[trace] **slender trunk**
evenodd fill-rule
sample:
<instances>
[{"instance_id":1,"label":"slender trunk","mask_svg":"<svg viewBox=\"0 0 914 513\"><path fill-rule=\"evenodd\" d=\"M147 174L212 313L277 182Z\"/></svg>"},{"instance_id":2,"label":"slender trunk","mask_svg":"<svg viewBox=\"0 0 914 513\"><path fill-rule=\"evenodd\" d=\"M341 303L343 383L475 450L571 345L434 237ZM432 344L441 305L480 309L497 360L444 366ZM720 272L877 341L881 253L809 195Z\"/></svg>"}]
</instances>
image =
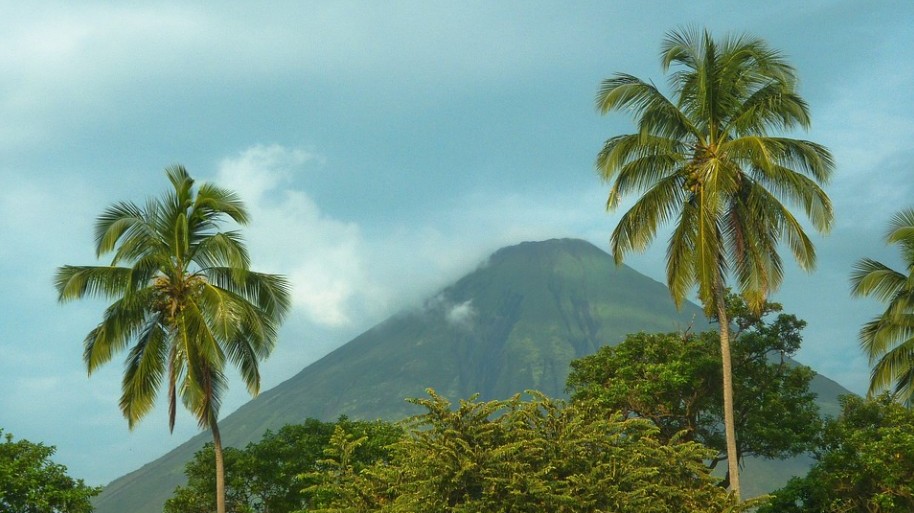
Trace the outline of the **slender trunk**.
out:
<instances>
[{"instance_id":1,"label":"slender trunk","mask_svg":"<svg viewBox=\"0 0 914 513\"><path fill-rule=\"evenodd\" d=\"M223 449L217 421L213 420L211 424L211 428L214 444L216 472L216 497L217 513L226 513L225 494L225 477L224 472Z\"/></svg>"},{"instance_id":2,"label":"slender trunk","mask_svg":"<svg viewBox=\"0 0 914 513\"><path fill-rule=\"evenodd\" d=\"M729 320L727 316L723 289L718 285L715 297L719 322L719 329L721 349L723 384L724 416L728 473L730 488L738 502L740 499L740 485L735 428L733 382L729 332Z\"/></svg>"}]
</instances>

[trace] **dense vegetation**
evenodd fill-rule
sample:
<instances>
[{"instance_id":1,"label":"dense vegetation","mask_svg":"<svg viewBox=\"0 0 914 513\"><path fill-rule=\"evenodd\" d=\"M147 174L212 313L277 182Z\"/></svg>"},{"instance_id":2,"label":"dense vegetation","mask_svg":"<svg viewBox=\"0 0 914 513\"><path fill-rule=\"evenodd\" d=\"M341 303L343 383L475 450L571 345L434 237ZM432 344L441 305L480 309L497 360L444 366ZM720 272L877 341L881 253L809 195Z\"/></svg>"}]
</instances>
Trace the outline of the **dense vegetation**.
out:
<instances>
[{"instance_id":1,"label":"dense vegetation","mask_svg":"<svg viewBox=\"0 0 914 513\"><path fill-rule=\"evenodd\" d=\"M712 479L702 461L712 453L696 442L658 440L656 426L643 419L626 419L617 414L607 415L586 403L567 405L534 393L529 399L481 402L464 399L456 407L430 390L430 398L414 400L427 411L411 420L407 435L392 447L392 458L359 471L349 463L346 455L364 441L340 434L334 438L326 471L309 477L318 479L312 489L321 495L311 512L395 512L438 513L494 511L511 512L588 512L613 511L621 513L684 512L700 511L715 512L732 511L733 498Z\"/></svg>"},{"instance_id":2,"label":"dense vegetation","mask_svg":"<svg viewBox=\"0 0 914 513\"><path fill-rule=\"evenodd\" d=\"M596 354L574 361L568 383L573 400L595 400L605 411L620 411L627 415L651 420L658 428L662 439L671 440L683 437L697 441L719 452L709 460L711 468L727 458L721 407L720 351L716 331L697 334L683 333L654 334L642 333L631 335L619 346L601 348ZM804 322L791 315L780 313L774 320L753 313L739 296L732 294L727 297L730 315L734 323L733 355L736 429L739 434L737 450L740 459L751 456L778 459L809 451L816 439L819 425L818 409L809 387L814 373L807 367L790 363L789 359L799 349ZM767 302L762 309L766 315L782 311L779 304Z\"/></svg>"},{"instance_id":3,"label":"dense vegetation","mask_svg":"<svg viewBox=\"0 0 914 513\"><path fill-rule=\"evenodd\" d=\"M0 428L0 511L7 513L88 513L92 511L90 499L99 493L102 489L85 485L83 480L70 477L65 466L54 463L51 459L55 451L54 447L32 442L24 439L15 440L11 433L4 434Z\"/></svg>"},{"instance_id":4,"label":"dense vegetation","mask_svg":"<svg viewBox=\"0 0 914 513\"><path fill-rule=\"evenodd\" d=\"M325 453L331 445L331 439L337 430L343 430L350 436L364 438L365 442L347 456L347 464L357 469L377 461L386 460L390 452L389 446L398 440L404 431L394 424L379 421L373 422L355 422L344 418L335 423L310 419L302 424L285 426L275 433L268 431L259 442L249 444L243 449L227 448L225 452L226 499L227 511L259 513L295 511L309 507L314 502L314 493L306 489L299 476L316 471L324 466ZM187 484L176 489L173 497L165 503L164 513L209 513L215 509L215 468L212 444L207 444L186 466Z\"/></svg>"},{"instance_id":5,"label":"dense vegetation","mask_svg":"<svg viewBox=\"0 0 914 513\"><path fill-rule=\"evenodd\" d=\"M303 425L289 426L242 451L226 451L227 509L232 512L287 513L294 511L337 512L467 512L490 511L519 512L653 512L730 511L734 500L718 485L703 462L714 453L696 441L662 439L656 426L646 419L631 419L601 410L597 404L583 400L568 405L536 393L508 400L480 402L473 398L454 406L430 390L428 398L412 400L426 412L400 424L353 422L344 419L335 424L309 420ZM179 488L166 506L166 513L202 513L212 511L213 463L212 448L202 449L187 467L189 486Z\"/></svg>"},{"instance_id":6,"label":"dense vegetation","mask_svg":"<svg viewBox=\"0 0 914 513\"><path fill-rule=\"evenodd\" d=\"M848 395L844 400L842 416L829 420L825 428L820 446L816 450L816 463L805 477L792 479L785 488L776 492L772 501L759 513L828 513L837 512L886 513L908 513L914 510L914 411L904 407L887 395L868 400Z\"/></svg>"}]
</instances>

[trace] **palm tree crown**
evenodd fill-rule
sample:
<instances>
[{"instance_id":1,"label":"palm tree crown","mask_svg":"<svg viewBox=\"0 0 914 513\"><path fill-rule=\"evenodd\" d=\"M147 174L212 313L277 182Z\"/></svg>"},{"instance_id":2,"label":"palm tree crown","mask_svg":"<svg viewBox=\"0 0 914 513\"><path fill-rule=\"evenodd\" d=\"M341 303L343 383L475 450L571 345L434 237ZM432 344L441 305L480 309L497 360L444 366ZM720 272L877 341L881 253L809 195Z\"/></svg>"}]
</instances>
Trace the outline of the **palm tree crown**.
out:
<instances>
[{"instance_id":1,"label":"palm tree crown","mask_svg":"<svg viewBox=\"0 0 914 513\"><path fill-rule=\"evenodd\" d=\"M887 305L883 313L864 325L860 332L861 344L873 367L871 375L870 395L893 387L897 399L910 405L914 391L914 209L906 209L892 217L885 242L899 246L906 269L902 272L894 270L879 262L871 259L863 259L856 263L852 276L852 291L855 296L871 296Z\"/></svg>"},{"instance_id":2,"label":"palm tree crown","mask_svg":"<svg viewBox=\"0 0 914 513\"><path fill-rule=\"evenodd\" d=\"M127 201L115 204L98 217L95 232L97 256L114 253L109 266L62 266L56 274L56 286L62 302L93 296L113 300L104 312L102 321L84 339L84 358L89 374L132 344L127 354L120 407L130 427L151 410L163 382L168 385L169 429L174 427L176 401L178 396L203 427L213 427L218 417L221 394L226 385L225 363L237 366L250 393L255 396L260 390L259 361L269 355L274 346L278 327L290 304L288 281L280 276L251 272L248 254L238 231L219 231L220 224L227 218L244 225L249 219L242 202L233 192L205 183L195 190L194 181L183 167L177 166L166 170L173 190L140 206Z\"/></svg>"},{"instance_id":3,"label":"palm tree crown","mask_svg":"<svg viewBox=\"0 0 914 513\"><path fill-rule=\"evenodd\" d=\"M639 192L641 196L623 216L610 241L617 262L621 262L627 252L645 250L662 224L676 222L667 247L667 278L674 298L679 304L691 288L698 284L699 296L709 313L716 309L717 289L731 272L748 303L756 309L763 304L768 291L777 289L784 274L776 246L785 239L800 266L807 270L815 265L815 249L798 221L782 201L801 207L817 230L828 231L833 216L830 201L819 185L827 182L834 164L828 150L813 142L769 135L769 131L809 127L808 106L796 92L796 73L777 51L771 50L762 40L741 36L728 37L718 44L707 32L670 32L664 42L661 57L663 71L676 67L669 80L675 99L668 99L653 84L622 73L604 81L595 101L601 113L629 108L636 118L638 132L608 139L596 161L602 177L612 184L606 208L615 209L625 195Z\"/></svg>"}]
</instances>

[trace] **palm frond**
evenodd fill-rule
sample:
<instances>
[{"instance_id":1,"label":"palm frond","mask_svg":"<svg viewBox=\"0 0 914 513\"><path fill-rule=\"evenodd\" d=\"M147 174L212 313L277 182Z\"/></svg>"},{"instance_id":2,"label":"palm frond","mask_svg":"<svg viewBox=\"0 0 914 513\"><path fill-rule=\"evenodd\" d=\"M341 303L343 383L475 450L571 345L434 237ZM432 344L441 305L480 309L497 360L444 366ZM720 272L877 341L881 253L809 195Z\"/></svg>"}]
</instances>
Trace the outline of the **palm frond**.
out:
<instances>
[{"instance_id":1,"label":"palm frond","mask_svg":"<svg viewBox=\"0 0 914 513\"><path fill-rule=\"evenodd\" d=\"M263 311L265 315L278 321L284 318L291 305L291 285L285 277L278 275L250 271L243 275L240 280L232 268L220 267L212 267L204 271L210 282L221 288L243 297Z\"/></svg>"},{"instance_id":2,"label":"palm frond","mask_svg":"<svg viewBox=\"0 0 914 513\"><path fill-rule=\"evenodd\" d=\"M729 205L724 225L724 234L726 241L728 259L731 263L731 269L736 279L740 292L752 310L758 312L763 307L769 292L777 290L783 278L783 266L777 248L780 237L780 222L778 214L756 200L753 189L749 189L735 198Z\"/></svg>"},{"instance_id":3,"label":"palm frond","mask_svg":"<svg viewBox=\"0 0 914 513\"><path fill-rule=\"evenodd\" d=\"M259 395L261 380L258 361L265 357L262 350L263 344L256 343L262 338L246 334L227 341L227 356L228 360L238 367L244 382L249 393L253 396Z\"/></svg>"},{"instance_id":4,"label":"palm frond","mask_svg":"<svg viewBox=\"0 0 914 513\"><path fill-rule=\"evenodd\" d=\"M860 337L861 347L870 360L870 364L874 363L884 354L888 352L901 341L914 337L914 314L908 313L879 316L864 324L860 331Z\"/></svg>"},{"instance_id":5,"label":"palm frond","mask_svg":"<svg viewBox=\"0 0 914 513\"><path fill-rule=\"evenodd\" d=\"M669 176L659 182L642 196L621 218L611 237L611 245L614 257L618 264L622 262L626 253L630 251L642 251L648 246L655 236L657 228L674 217L681 207L685 194L681 184L681 179L676 176Z\"/></svg>"},{"instance_id":6,"label":"palm frond","mask_svg":"<svg viewBox=\"0 0 914 513\"><path fill-rule=\"evenodd\" d=\"M801 173L783 165L782 160L778 154L784 150L779 142L760 137L748 137L735 140L727 144L725 149L736 159L749 162L749 175L745 178L750 178L776 195L801 208L819 232L828 233L834 216L830 199L817 182Z\"/></svg>"},{"instance_id":7,"label":"palm frond","mask_svg":"<svg viewBox=\"0 0 914 513\"><path fill-rule=\"evenodd\" d=\"M772 144L776 144L780 151L778 163L783 166L809 176L822 186L828 184L835 166L831 153L823 146L813 142L799 139L776 137L767 137L767 141Z\"/></svg>"},{"instance_id":8,"label":"palm frond","mask_svg":"<svg viewBox=\"0 0 914 513\"><path fill-rule=\"evenodd\" d=\"M213 340L222 341L228 341L237 337L240 327L240 320L244 313L241 305L244 301L225 292L219 288L206 283L203 288L199 298L200 310L206 325L212 333Z\"/></svg>"},{"instance_id":9,"label":"palm frond","mask_svg":"<svg viewBox=\"0 0 914 513\"><path fill-rule=\"evenodd\" d=\"M914 366L914 338L908 338L887 352L875 362L871 372L871 379L869 394L874 395L894 387L896 392L911 388L911 382L905 382L904 378L910 375ZM906 400L910 397L902 397L901 400Z\"/></svg>"},{"instance_id":10,"label":"palm frond","mask_svg":"<svg viewBox=\"0 0 914 513\"><path fill-rule=\"evenodd\" d=\"M200 354L190 354L188 358L187 374L181 389L182 402L197 420L200 428L210 428L218 419L223 393L227 386L227 379L221 369L210 366Z\"/></svg>"},{"instance_id":11,"label":"palm frond","mask_svg":"<svg viewBox=\"0 0 914 513\"><path fill-rule=\"evenodd\" d=\"M95 227L96 251L96 256L101 256L113 251L121 237L129 230L138 224L144 223L144 213L138 206L129 202L119 202L106 209L97 219Z\"/></svg>"},{"instance_id":12,"label":"palm frond","mask_svg":"<svg viewBox=\"0 0 914 513\"><path fill-rule=\"evenodd\" d=\"M169 431L173 433L176 416L177 389L178 383L185 379L185 369L186 355L181 352L181 346L172 340L171 346L168 358L168 398Z\"/></svg>"},{"instance_id":13,"label":"palm frond","mask_svg":"<svg viewBox=\"0 0 914 513\"><path fill-rule=\"evenodd\" d=\"M232 291L213 285L208 285L201 297L201 306L207 317L207 321L212 326L221 320L234 323L230 330L213 329L215 335L223 345L229 345L234 338L242 337L246 339L260 359L265 359L271 353L276 341L280 319L275 318L243 296ZM225 311L225 319L220 319L215 312L220 309Z\"/></svg>"},{"instance_id":14,"label":"palm frond","mask_svg":"<svg viewBox=\"0 0 914 513\"><path fill-rule=\"evenodd\" d=\"M73 300L88 297L114 298L122 296L130 291L135 285L131 278L132 272L131 268L104 266L67 266L59 267L55 276L55 286L58 292L58 301L63 303Z\"/></svg>"},{"instance_id":15,"label":"palm frond","mask_svg":"<svg viewBox=\"0 0 914 513\"><path fill-rule=\"evenodd\" d=\"M123 414L128 421L128 425L131 430L141 418L153 408L165 371L165 364L170 347L168 334L162 329L161 318L152 318L149 322L128 354L122 385L122 395L120 401L120 407Z\"/></svg>"},{"instance_id":16,"label":"palm frond","mask_svg":"<svg viewBox=\"0 0 914 513\"><path fill-rule=\"evenodd\" d=\"M662 137L677 136L695 132L688 119L653 85L642 81L636 77L624 74L617 74L611 78L603 81L595 100L597 108L602 114L614 110L628 109L639 121L641 134L654 134ZM647 115L647 122L643 121Z\"/></svg>"},{"instance_id":17,"label":"palm frond","mask_svg":"<svg viewBox=\"0 0 914 513\"><path fill-rule=\"evenodd\" d=\"M905 209L893 215L890 221L889 226L885 237L887 244L897 244L905 246L914 246L914 209Z\"/></svg>"},{"instance_id":18,"label":"palm frond","mask_svg":"<svg viewBox=\"0 0 914 513\"><path fill-rule=\"evenodd\" d=\"M721 198L712 191L703 191L697 201L697 226L698 234L696 238L695 263L695 273L699 297L705 308L707 314L716 311L717 297L717 288L723 286L727 272L727 262L723 255L724 247L719 215Z\"/></svg>"},{"instance_id":19,"label":"palm frond","mask_svg":"<svg viewBox=\"0 0 914 513\"><path fill-rule=\"evenodd\" d=\"M221 232L205 237L193 247L189 257L203 269L214 267L229 267L241 273L247 272L250 267L250 258L240 233L235 231Z\"/></svg>"},{"instance_id":20,"label":"palm frond","mask_svg":"<svg viewBox=\"0 0 914 513\"><path fill-rule=\"evenodd\" d=\"M770 82L762 86L742 102L729 124L729 129L735 137L750 135L765 135L769 129L786 130L799 126L805 129L810 126L810 119L808 106L805 101L789 87L781 82Z\"/></svg>"},{"instance_id":21,"label":"palm frond","mask_svg":"<svg viewBox=\"0 0 914 513\"><path fill-rule=\"evenodd\" d=\"M907 276L890 268L886 265L872 259L864 258L857 262L854 266L851 278L852 286L852 295L857 296L872 296L882 302L889 302L907 287Z\"/></svg>"},{"instance_id":22,"label":"palm frond","mask_svg":"<svg viewBox=\"0 0 914 513\"><path fill-rule=\"evenodd\" d=\"M691 69L696 69L701 58L701 43L702 33L696 27L693 26L667 32L661 46L661 65L663 70L667 71L672 64L678 64Z\"/></svg>"},{"instance_id":23,"label":"palm frond","mask_svg":"<svg viewBox=\"0 0 914 513\"><path fill-rule=\"evenodd\" d=\"M181 165L174 165L166 168L166 175L173 188L173 194L171 197L175 202L176 205L189 205L190 200L192 193L194 181L190 176L185 167Z\"/></svg>"},{"instance_id":24,"label":"palm frond","mask_svg":"<svg viewBox=\"0 0 914 513\"><path fill-rule=\"evenodd\" d=\"M84 347L83 358L90 376L99 367L112 359L113 355L125 349L129 344L143 329L148 327L151 317L149 307L150 295L144 292L117 300L106 308L102 322L88 334L84 340Z\"/></svg>"},{"instance_id":25,"label":"palm frond","mask_svg":"<svg viewBox=\"0 0 914 513\"><path fill-rule=\"evenodd\" d=\"M112 248L115 254L112 259L112 265L122 262L133 262L153 254L167 253L167 241L160 232L157 222L161 209L157 202L149 200L142 212L142 217L130 225L120 237Z\"/></svg>"},{"instance_id":26,"label":"palm frond","mask_svg":"<svg viewBox=\"0 0 914 513\"><path fill-rule=\"evenodd\" d=\"M204 214L209 218L226 215L240 225L246 225L249 221L249 215L244 204L238 195L234 192L205 182L199 189L197 194L195 210Z\"/></svg>"},{"instance_id":27,"label":"palm frond","mask_svg":"<svg viewBox=\"0 0 914 513\"><path fill-rule=\"evenodd\" d=\"M679 219L669 240L666 253L667 261L667 282L676 306L680 306L691 289L697 283L696 267L697 259L696 254L699 234L698 225L698 219L699 213L696 202L691 201L684 204L680 213Z\"/></svg>"},{"instance_id":28,"label":"palm frond","mask_svg":"<svg viewBox=\"0 0 914 513\"><path fill-rule=\"evenodd\" d=\"M598 158L598 165L605 180L614 179L612 189L606 208L612 211L618 204L618 199L632 191L643 192L652 187L655 182L674 174L681 173L682 158L681 148L677 148L674 142L661 138L630 135L609 140Z\"/></svg>"}]
</instances>

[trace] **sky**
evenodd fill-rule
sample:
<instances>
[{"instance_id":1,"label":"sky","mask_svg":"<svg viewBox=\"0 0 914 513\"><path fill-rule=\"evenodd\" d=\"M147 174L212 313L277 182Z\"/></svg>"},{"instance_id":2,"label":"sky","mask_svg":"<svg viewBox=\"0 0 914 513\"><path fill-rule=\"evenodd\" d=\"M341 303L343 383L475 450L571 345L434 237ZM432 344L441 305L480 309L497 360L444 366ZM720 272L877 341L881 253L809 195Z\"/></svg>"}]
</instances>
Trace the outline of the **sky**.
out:
<instances>
[{"instance_id":1,"label":"sky","mask_svg":"<svg viewBox=\"0 0 914 513\"><path fill-rule=\"evenodd\" d=\"M4 2L0 28L0 366L0 428L16 436L58 447L55 460L91 484L103 484L169 451L199 430L191 417L182 411L171 435L162 403L131 432L118 409L122 357L88 377L82 359L82 339L99 322L105 304L98 300L58 304L52 276L59 265L95 265L93 222L106 206L121 200L141 202L168 189L164 168L180 162L197 179L233 189L246 201L254 221L243 229L256 270L285 274L293 284L294 306L272 357L261 366L266 390L396 311L413 306L470 270L501 246L556 237L581 237L605 249L620 212L604 212L608 186L597 177L593 162L604 140L634 129L628 114L598 115L592 103L601 80L621 71L666 85L658 59L665 33L686 26L705 27L716 35L747 31L782 51L797 69L813 122L808 133L791 134L827 145L838 164L828 186L836 217L830 235L813 235L819 262L813 274L800 271L790 258L784 285L772 298L808 323L799 360L857 393L866 392L869 366L856 341L858 328L881 309L877 302L850 297L849 276L855 261L868 256L900 269L900 255L881 240L892 213L912 205L914 190L914 3L907 1L643 1L545 2L529 1L255 2ZM659 281L664 280L664 239L662 235L645 254L628 256L625 263ZM222 408L225 416L250 398L235 376Z\"/></svg>"}]
</instances>

